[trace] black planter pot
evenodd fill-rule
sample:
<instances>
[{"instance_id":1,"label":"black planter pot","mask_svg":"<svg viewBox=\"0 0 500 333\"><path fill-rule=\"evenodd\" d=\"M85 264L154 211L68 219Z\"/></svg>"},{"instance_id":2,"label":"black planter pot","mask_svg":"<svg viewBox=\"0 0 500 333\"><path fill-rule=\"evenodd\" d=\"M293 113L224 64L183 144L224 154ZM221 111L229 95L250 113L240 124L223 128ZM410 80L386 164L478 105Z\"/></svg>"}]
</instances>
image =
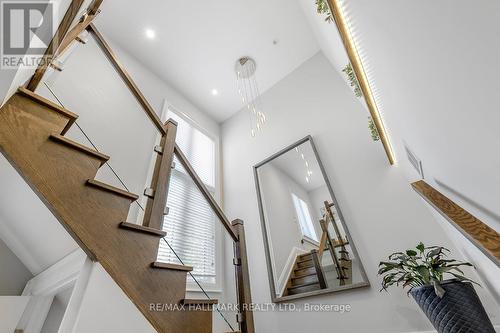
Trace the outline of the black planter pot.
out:
<instances>
[{"instance_id":1,"label":"black planter pot","mask_svg":"<svg viewBox=\"0 0 500 333\"><path fill-rule=\"evenodd\" d=\"M471 283L467 282L463 282L453 279L440 284L446 292L441 299L435 294L434 287L430 285L412 288L410 293L436 329L440 333L495 333L492 323L488 317L484 308Z\"/></svg>"}]
</instances>

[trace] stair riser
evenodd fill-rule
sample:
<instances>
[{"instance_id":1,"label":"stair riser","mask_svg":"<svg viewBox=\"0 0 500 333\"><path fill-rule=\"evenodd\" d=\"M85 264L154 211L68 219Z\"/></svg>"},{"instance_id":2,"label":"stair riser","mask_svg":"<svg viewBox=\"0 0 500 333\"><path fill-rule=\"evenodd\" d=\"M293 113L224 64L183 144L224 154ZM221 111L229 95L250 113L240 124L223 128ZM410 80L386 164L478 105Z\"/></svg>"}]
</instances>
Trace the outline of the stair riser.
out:
<instances>
[{"instance_id":1,"label":"stair riser","mask_svg":"<svg viewBox=\"0 0 500 333\"><path fill-rule=\"evenodd\" d=\"M298 261L298 262L309 261L307 260L312 260L312 255L310 254L306 255L299 256Z\"/></svg>"},{"instance_id":2,"label":"stair riser","mask_svg":"<svg viewBox=\"0 0 500 333\"><path fill-rule=\"evenodd\" d=\"M63 136L54 134L50 136L50 139L62 145L66 145L70 149L76 150L89 156L98 159L100 162L100 167L109 160L109 156L100 153L91 148L79 144Z\"/></svg>"},{"instance_id":3,"label":"stair riser","mask_svg":"<svg viewBox=\"0 0 500 333\"><path fill-rule=\"evenodd\" d=\"M319 284L317 285L307 286L300 288L295 288L288 291L289 296L290 295L294 295L312 291L319 290L321 289L319 285Z\"/></svg>"},{"instance_id":4,"label":"stair riser","mask_svg":"<svg viewBox=\"0 0 500 333\"><path fill-rule=\"evenodd\" d=\"M318 279L316 275L310 275L312 276L307 276L302 278L294 279L292 279L292 286L300 285L306 283L314 282L318 282Z\"/></svg>"},{"instance_id":5,"label":"stair riser","mask_svg":"<svg viewBox=\"0 0 500 333\"><path fill-rule=\"evenodd\" d=\"M300 269L313 267L314 264L312 260L308 260L310 261L298 262L297 263L297 268L301 268Z\"/></svg>"},{"instance_id":6,"label":"stair riser","mask_svg":"<svg viewBox=\"0 0 500 333\"><path fill-rule=\"evenodd\" d=\"M310 275L308 274L316 273L314 266L313 268L299 269L294 271L293 277L301 277L305 275Z\"/></svg>"}]
</instances>

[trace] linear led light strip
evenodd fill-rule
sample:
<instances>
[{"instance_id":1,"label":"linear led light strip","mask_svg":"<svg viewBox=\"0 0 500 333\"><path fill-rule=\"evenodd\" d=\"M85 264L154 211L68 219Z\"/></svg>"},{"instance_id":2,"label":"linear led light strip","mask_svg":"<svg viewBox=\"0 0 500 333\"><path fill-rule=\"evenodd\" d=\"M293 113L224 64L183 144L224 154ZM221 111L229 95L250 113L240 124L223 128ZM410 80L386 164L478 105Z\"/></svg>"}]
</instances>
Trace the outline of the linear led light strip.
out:
<instances>
[{"instance_id":1,"label":"linear led light strip","mask_svg":"<svg viewBox=\"0 0 500 333\"><path fill-rule=\"evenodd\" d=\"M391 166L395 164L395 155L386 131L379 111L374 98L365 72L347 23L342 10L341 0L327 0L337 27L355 74L358 80L370 113L378 132Z\"/></svg>"}]
</instances>

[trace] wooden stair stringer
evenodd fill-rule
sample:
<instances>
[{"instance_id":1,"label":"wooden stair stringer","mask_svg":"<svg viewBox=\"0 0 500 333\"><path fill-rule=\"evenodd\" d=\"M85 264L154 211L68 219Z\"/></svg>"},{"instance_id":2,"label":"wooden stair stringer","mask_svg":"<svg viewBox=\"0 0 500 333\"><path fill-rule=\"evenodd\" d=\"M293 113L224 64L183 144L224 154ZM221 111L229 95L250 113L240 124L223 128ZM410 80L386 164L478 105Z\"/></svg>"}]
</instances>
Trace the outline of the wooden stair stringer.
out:
<instances>
[{"instance_id":1,"label":"wooden stair stringer","mask_svg":"<svg viewBox=\"0 0 500 333\"><path fill-rule=\"evenodd\" d=\"M119 228L119 224L126 219L132 200L118 195L85 185L88 179L93 179L101 163L99 160L68 146L59 144L49 139L50 135L67 129L69 120L64 115L52 112L46 106L38 104L34 100L17 93L0 110L0 150L63 226L89 256L94 260L99 261L109 274L158 332L195 333L211 333L212 323L212 313L192 311L158 311L152 310L151 304L179 304L185 298L186 272L166 269L160 270L151 268L151 264L156 260L159 237Z\"/></svg>"}]
</instances>

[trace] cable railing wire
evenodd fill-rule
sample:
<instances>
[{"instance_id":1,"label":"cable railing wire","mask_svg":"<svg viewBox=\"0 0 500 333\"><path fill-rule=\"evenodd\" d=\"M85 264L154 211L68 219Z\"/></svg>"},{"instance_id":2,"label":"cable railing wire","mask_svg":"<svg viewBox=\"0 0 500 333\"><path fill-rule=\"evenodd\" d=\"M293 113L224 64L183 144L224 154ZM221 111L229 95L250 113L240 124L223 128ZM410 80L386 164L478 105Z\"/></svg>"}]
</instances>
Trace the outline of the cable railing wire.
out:
<instances>
[{"instance_id":1,"label":"cable railing wire","mask_svg":"<svg viewBox=\"0 0 500 333\"><path fill-rule=\"evenodd\" d=\"M126 191L131 192L124 182L114 169L109 163L107 160L105 163L117 179L125 189ZM74 123L88 141L97 152L99 152L99 150L97 147L90 138L80 125L75 120L75 123ZM60 99L57 96L46 82L43 82L46 87L57 101L58 101L59 105L64 108L64 106ZM141 204L137 201L135 203L139 206L142 211L145 211Z\"/></svg>"},{"instance_id":2,"label":"cable railing wire","mask_svg":"<svg viewBox=\"0 0 500 333\"><path fill-rule=\"evenodd\" d=\"M191 272L188 272L191 277L202 291L205 296L210 300L211 298L198 281L195 277ZM182 265L185 265L183 261L182 260L169 243L163 236L162 238L163 240L174 254L179 261ZM216 310L232 331L235 332L235 330L224 315L222 313L217 307Z\"/></svg>"},{"instance_id":3,"label":"cable railing wire","mask_svg":"<svg viewBox=\"0 0 500 333\"><path fill-rule=\"evenodd\" d=\"M99 152L98 148L96 146L87 134L76 121L75 124L95 150ZM108 162L106 164L110 169L115 176L125 189L130 192L130 191L121 178ZM191 277L197 285L201 290L204 295L210 300L211 298L199 282L191 272L188 272ZM165 238L163 237L163 241L165 242L172 252L182 265L184 265L184 263L177 253ZM233 333L235 330L220 310L220 309L216 307L216 310ZM64 107L64 105L46 82L43 82L46 87L62 107ZM140 203L136 201L137 204L144 213L145 210Z\"/></svg>"}]
</instances>

